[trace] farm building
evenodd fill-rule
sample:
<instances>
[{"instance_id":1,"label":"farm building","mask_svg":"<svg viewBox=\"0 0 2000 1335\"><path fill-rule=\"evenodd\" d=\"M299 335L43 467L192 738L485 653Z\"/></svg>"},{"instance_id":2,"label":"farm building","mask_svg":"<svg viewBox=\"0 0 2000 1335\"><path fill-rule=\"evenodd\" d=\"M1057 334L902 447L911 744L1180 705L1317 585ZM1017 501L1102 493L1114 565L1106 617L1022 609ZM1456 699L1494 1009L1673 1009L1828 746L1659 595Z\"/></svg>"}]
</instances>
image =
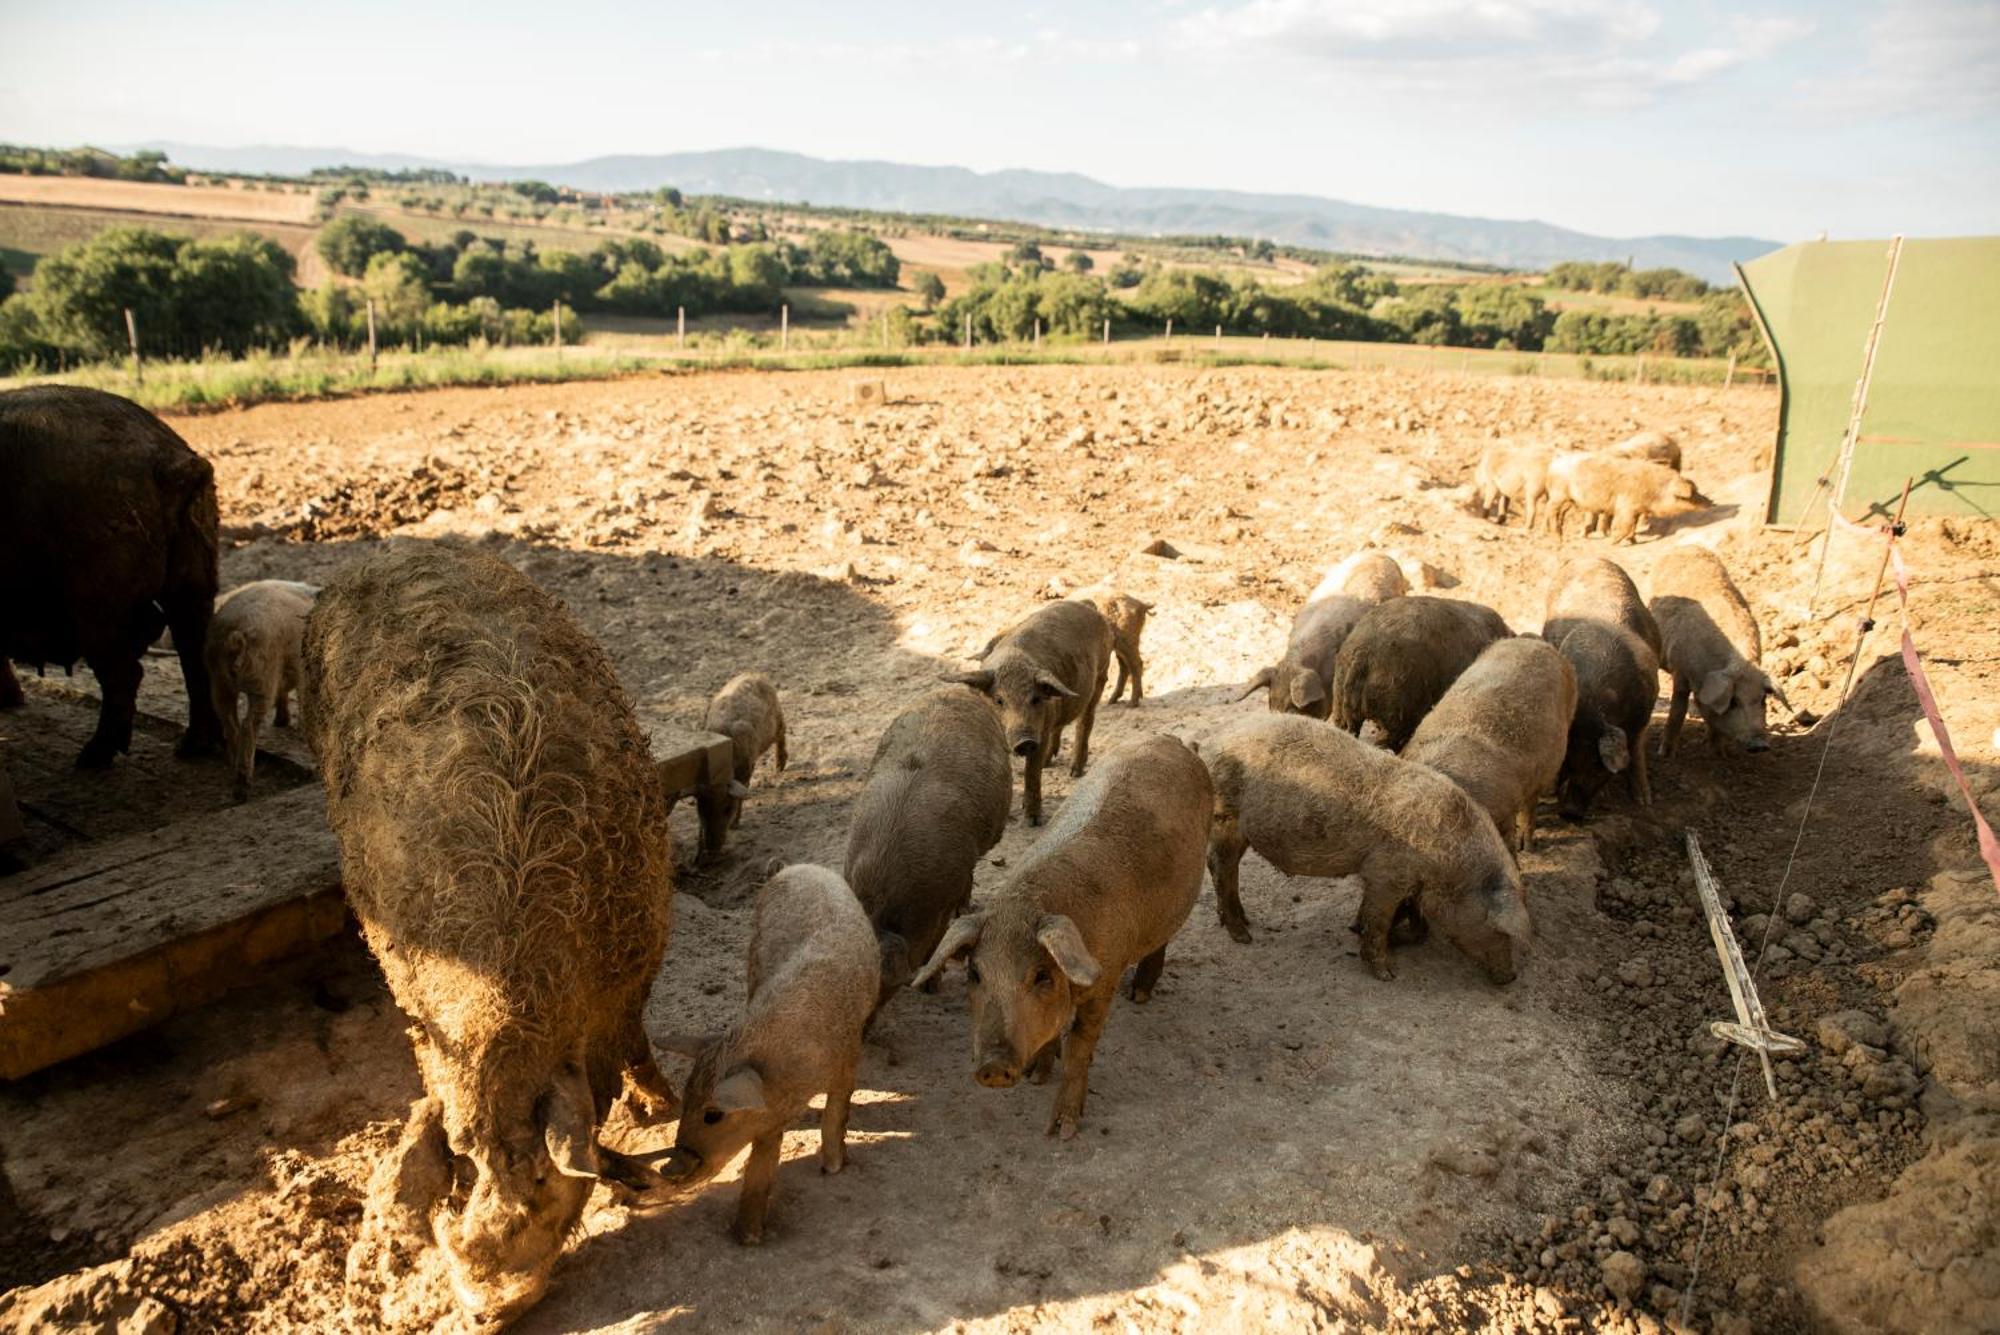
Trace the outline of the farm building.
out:
<instances>
[{"instance_id":1,"label":"farm building","mask_svg":"<svg viewBox=\"0 0 2000 1335\"><path fill-rule=\"evenodd\" d=\"M1912 479L1910 514L1990 516L2000 511L2000 326L2000 236L1928 240L1817 242L1794 245L1736 267L1779 368L1782 402L1766 521L1785 525L1823 517L1815 501L1823 477L1836 489L1841 512L1851 518L1893 508L1906 478ZM1877 312L1882 317L1865 409L1843 486L1838 460Z\"/></svg>"}]
</instances>

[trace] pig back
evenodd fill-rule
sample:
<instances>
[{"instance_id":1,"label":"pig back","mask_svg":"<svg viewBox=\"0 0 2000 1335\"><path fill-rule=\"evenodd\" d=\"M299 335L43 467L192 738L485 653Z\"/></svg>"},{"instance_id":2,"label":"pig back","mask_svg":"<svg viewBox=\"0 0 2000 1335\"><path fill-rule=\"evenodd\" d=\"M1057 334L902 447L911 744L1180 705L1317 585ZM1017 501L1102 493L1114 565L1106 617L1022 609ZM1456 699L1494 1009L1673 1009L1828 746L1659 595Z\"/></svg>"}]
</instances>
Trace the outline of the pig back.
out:
<instances>
[{"instance_id":1,"label":"pig back","mask_svg":"<svg viewBox=\"0 0 2000 1335\"><path fill-rule=\"evenodd\" d=\"M33 662L69 663L86 656L140 653L165 624L157 604L212 600L218 584L218 513L211 466L157 417L121 396L68 386L40 386L0 393L0 651Z\"/></svg>"},{"instance_id":2,"label":"pig back","mask_svg":"<svg viewBox=\"0 0 2000 1335\"><path fill-rule=\"evenodd\" d=\"M1001 897L1041 913L1063 913L1075 921L1095 957L1109 971L1163 946L1185 921L1200 892L1214 798L1208 770L1185 742L1157 733L1127 741L1094 762L1026 856Z\"/></svg>"},{"instance_id":3,"label":"pig back","mask_svg":"<svg viewBox=\"0 0 2000 1335\"><path fill-rule=\"evenodd\" d=\"M1202 742L1202 753L1214 779L1218 820L1233 820L1246 842L1286 874L1345 876L1357 868L1369 847L1386 836L1377 823L1376 796L1394 783L1402 764L1395 756L1325 723L1288 714L1240 719Z\"/></svg>"},{"instance_id":4,"label":"pig back","mask_svg":"<svg viewBox=\"0 0 2000 1335\"><path fill-rule=\"evenodd\" d=\"M325 588L308 619L301 687L302 729L320 764L348 896L402 1008L462 1051L479 1052L507 1032L513 1041L573 1044L586 1032L620 1018L606 997L647 986L661 959L670 916L672 853L660 784L630 706L604 654L556 601L493 556L447 547L388 553L351 567Z\"/></svg>"},{"instance_id":5,"label":"pig back","mask_svg":"<svg viewBox=\"0 0 2000 1335\"><path fill-rule=\"evenodd\" d=\"M1549 582L1542 638L1557 646L1582 621L1596 619L1620 626L1644 640L1656 657L1663 651L1659 627L1628 573L1614 561L1596 557L1575 559L1561 566Z\"/></svg>"},{"instance_id":6,"label":"pig back","mask_svg":"<svg viewBox=\"0 0 2000 1335\"><path fill-rule=\"evenodd\" d=\"M1107 673L1113 642L1111 626L1096 605L1082 600L1061 600L1044 605L998 638L994 648L1005 645L1021 650L1075 693L1074 697L1064 701L1064 722L1078 717Z\"/></svg>"},{"instance_id":7,"label":"pig back","mask_svg":"<svg viewBox=\"0 0 2000 1335\"><path fill-rule=\"evenodd\" d=\"M1655 567L1652 579L1652 611L1661 630L1664 656L1670 665L1680 665L1692 658L1713 658L1713 652L1702 653L1699 640L1718 633L1734 653L1750 663L1761 663L1761 635L1753 614L1721 560L1706 548L1691 545L1666 554Z\"/></svg>"}]
</instances>

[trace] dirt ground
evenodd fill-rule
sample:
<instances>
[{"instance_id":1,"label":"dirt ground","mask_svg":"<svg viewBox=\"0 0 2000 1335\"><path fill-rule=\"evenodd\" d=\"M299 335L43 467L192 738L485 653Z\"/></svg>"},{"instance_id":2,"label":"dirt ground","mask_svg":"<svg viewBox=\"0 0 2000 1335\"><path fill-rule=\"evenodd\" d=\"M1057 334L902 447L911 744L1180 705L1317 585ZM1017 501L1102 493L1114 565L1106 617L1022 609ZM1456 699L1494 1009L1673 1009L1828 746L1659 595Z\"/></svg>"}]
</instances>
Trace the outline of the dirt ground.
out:
<instances>
[{"instance_id":1,"label":"dirt ground","mask_svg":"<svg viewBox=\"0 0 2000 1335\"><path fill-rule=\"evenodd\" d=\"M1848 705L1836 708L1878 546L1842 537L1810 618L1814 549L1759 527L1776 395L1561 381L1159 367L932 368L889 373L886 407L853 406L854 373L712 374L277 405L174 422L216 464L225 524L224 580L323 579L381 542L484 542L562 598L607 647L642 715L695 724L708 694L739 669L766 670L784 691L792 767L760 774L727 857L681 875L674 942L648 1009L654 1034L723 1025L740 1005L750 898L770 858L840 864L849 804L880 731L903 703L1037 601L1105 583L1151 601L1144 707L1102 710L1093 752L1156 729L1194 738L1262 703L1235 700L1328 564L1369 543L1396 553L1420 586L1493 604L1520 631L1538 628L1555 542L1477 519L1464 506L1471 461L1496 436L1598 445L1645 426L1674 431L1715 510L1617 553L1642 584L1660 553L1683 541L1717 546L1762 622L1768 667L1817 725L1782 722L1769 755L1714 758L1698 734L1653 770L1653 809L1608 790L1588 826L1556 820L1523 858L1536 942L1516 984L1495 989L1441 939L1400 952L1393 984L1365 973L1349 931L1358 884L1281 876L1253 854L1242 878L1255 941L1232 944L1205 889L1149 1006L1116 1005L1097 1056L1084 1134L1067 1144L1042 1135L1050 1088L980 1089L971 1079L963 976L895 1000L867 1047L844 1175L821 1177L810 1126L789 1135L767 1245L746 1251L727 1238L736 1173L649 1215L598 1198L526 1331L623 1329L1663 1329L1692 1279L1689 1330L1994 1330L2000 1317L2000 908L1897 659L1893 594L1877 612ZM419 1087L402 1024L364 950L352 938L200 1012L0 1091L1 1214L0 1323L86 1326L116 1316L191 1329L373 1328L341 1278L369 1168ZM1990 522L1922 521L1907 536L1915 633L1977 789L1989 798L2000 770L2000 534ZM1777 1066L1780 1099L1705 1027L1730 1006L1680 847L1698 830L1752 952L1772 925L1762 988L1775 1025L1809 1045ZM1017 817L977 880L990 895L1035 835ZM178 718L177 675L154 659L142 707ZM627 1130L627 1149L671 1144L663 1127ZM224 791L220 765L175 771ZM679 810L674 834L689 857L693 813Z\"/></svg>"}]
</instances>

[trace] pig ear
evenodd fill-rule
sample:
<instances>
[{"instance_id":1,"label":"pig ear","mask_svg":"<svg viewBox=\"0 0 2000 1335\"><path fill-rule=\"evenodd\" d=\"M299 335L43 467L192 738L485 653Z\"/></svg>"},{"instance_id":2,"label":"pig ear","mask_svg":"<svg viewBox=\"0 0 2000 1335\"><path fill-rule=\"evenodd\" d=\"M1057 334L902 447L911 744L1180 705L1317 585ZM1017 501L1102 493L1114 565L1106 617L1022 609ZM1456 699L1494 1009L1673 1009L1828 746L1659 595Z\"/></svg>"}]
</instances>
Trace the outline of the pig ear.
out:
<instances>
[{"instance_id":1,"label":"pig ear","mask_svg":"<svg viewBox=\"0 0 2000 1335\"><path fill-rule=\"evenodd\" d=\"M1763 677L1763 685L1765 694L1776 698L1782 706L1789 711L1793 709L1780 687L1766 673Z\"/></svg>"},{"instance_id":2,"label":"pig ear","mask_svg":"<svg viewBox=\"0 0 2000 1335\"><path fill-rule=\"evenodd\" d=\"M580 1073L570 1072L559 1077L540 1102L545 1145L555 1168L564 1176L591 1179L599 1177L593 1143L593 1111Z\"/></svg>"},{"instance_id":3,"label":"pig ear","mask_svg":"<svg viewBox=\"0 0 2000 1335\"><path fill-rule=\"evenodd\" d=\"M1097 962L1091 955L1073 921L1065 915L1046 915L1037 926L1037 938L1074 986L1087 989L1097 981L1101 971Z\"/></svg>"},{"instance_id":4,"label":"pig ear","mask_svg":"<svg viewBox=\"0 0 2000 1335\"><path fill-rule=\"evenodd\" d=\"M1045 696L1057 696L1065 698L1074 698L1076 693L1051 674L1044 672L1036 674L1035 683L1037 692Z\"/></svg>"},{"instance_id":5,"label":"pig ear","mask_svg":"<svg viewBox=\"0 0 2000 1335\"><path fill-rule=\"evenodd\" d=\"M659 1040L659 1045L663 1050L691 1058L697 1058L716 1039L717 1035L688 1032L669 1033Z\"/></svg>"},{"instance_id":6,"label":"pig ear","mask_svg":"<svg viewBox=\"0 0 2000 1335\"><path fill-rule=\"evenodd\" d=\"M1304 709L1325 698L1325 690L1317 674L1309 671L1302 671L1294 676L1290 688L1291 701L1296 708Z\"/></svg>"},{"instance_id":7,"label":"pig ear","mask_svg":"<svg viewBox=\"0 0 2000 1335\"><path fill-rule=\"evenodd\" d=\"M993 694L994 674L990 669L964 673L946 674L940 679L947 683L962 684L989 695Z\"/></svg>"},{"instance_id":8,"label":"pig ear","mask_svg":"<svg viewBox=\"0 0 2000 1335\"><path fill-rule=\"evenodd\" d=\"M442 1122L441 1104L432 1097L416 1102L400 1140L389 1156L393 1195L385 1213L391 1224L415 1237L427 1235L433 1210L450 1189L451 1154Z\"/></svg>"},{"instance_id":9,"label":"pig ear","mask_svg":"<svg viewBox=\"0 0 2000 1335\"><path fill-rule=\"evenodd\" d=\"M1605 729L1598 739L1599 756L1606 769L1614 774L1623 772L1630 764L1630 754L1627 737L1623 729L1613 727Z\"/></svg>"},{"instance_id":10,"label":"pig ear","mask_svg":"<svg viewBox=\"0 0 2000 1335\"><path fill-rule=\"evenodd\" d=\"M750 793L750 789L740 781L732 778L729 785L729 796L738 800L746 799Z\"/></svg>"},{"instance_id":11,"label":"pig ear","mask_svg":"<svg viewBox=\"0 0 2000 1335\"><path fill-rule=\"evenodd\" d=\"M921 987L953 960L967 954L976 946L983 928L984 914L966 914L953 920L930 959L910 979L909 986Z\"/></svg>"},{"instance_id":12,"label":"pig ear","mask_svg":"<svg viewBox=\"0 0 2000 1335\"><path fill-rule=\"evenodd\" d=\"M974 661L984 661L990 654L1001 638L998 634L987 641L979 651L971 656Z\"/></svg>"},{"instance_id":13,"label":"pig ear","mask_svg":"<svg viewBox=\"0 0 2000 1335\"><path fill-rule=\"evenodd\" d=\"M1274 678L1274 669L1269 666L1260 670L1245 686L1237 698L1238 701L1248 698L1260 690L1266 690L1272 685Z\"/></svg>"},{"instance_id":14,"label":"pig ear","mask_svg":"<svg viewBox=\"0 0 2000 1335\"><path fill-rule=\"evenodd\" d=\"M724 1112L754 1112L766 1110L766 1102L763 1082L760 1074L754 1067L742 1066L734 1069L715 1085L710 1101L713 1106Z\"/></svg>"},{"instance_id":15,"label":"pig ear","mask_svg":"<svg viewBox=\"0 0 2000 1335\"><path fill-rule=\"evenodd\" d=\"M1716 669L1703 678L1696 691L1697 700L1704 709L1712 713L1720 713L1726 710L1734 694L1735 686L1731 673L1726 669Z\"/></svg>"}]
</instances>

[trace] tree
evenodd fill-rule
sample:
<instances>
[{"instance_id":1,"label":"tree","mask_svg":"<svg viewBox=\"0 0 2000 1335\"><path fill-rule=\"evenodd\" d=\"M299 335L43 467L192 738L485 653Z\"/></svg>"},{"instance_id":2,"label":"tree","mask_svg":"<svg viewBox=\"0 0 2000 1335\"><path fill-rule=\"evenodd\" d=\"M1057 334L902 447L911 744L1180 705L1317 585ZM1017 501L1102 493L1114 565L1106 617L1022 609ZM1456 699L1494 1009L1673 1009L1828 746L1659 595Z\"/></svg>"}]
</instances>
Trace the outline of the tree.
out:
<instances>
[{"instance_id":1,"label":"tree","mask_svg":"<svg viewBox=\"0 0 2000 1335\"><path fill-rule=\"evenodd\" d=\"M1071 251L1065 256L1064 265L1071 271L1077 273L1090 273L1094 268L1094 261L1090 255L1082 251Z\"/></svg>"},{"instance_id":2,"label":"tree","mask_svg":"<svg viewBox=\"0 0 2000 1335\"><path fill-rule=\"evenodd\" d=\"M4 302L9 297L14 294L16 287L16 281L12 272L0 266L0 302Z\"/></svg>"},{"instance_id":3,"label":"tree","mask_svg":"<svg viewBox=\"0 0 2000 1335\"><path fill-rule=\"evenodd\" d=\"M1515 285L1496 283L1476 283L1457 288L1456 304L1471 347L1494 347L1504 341L1515 349L1531 351L1540 349L1554 325L1555 317L1546 310L1545 303Z\"/></svg>"},{"instance_id":4,"label":"tree","mask_svg":"<svg viewBox=\"0 0 2000 1335\"><path fill-rule=\"evenodd\" d=\"M661 187L655 193L656 199L670 209L678 210L682 207L684 202L682 194L677 188L669 187Z\"/></svg>"},{"instance_id":5,"label":"tree","mask_svg":"<svg viewBox=\"0 0 2000 1335\"><path fill-rule=\"evenodd\" d=\"M933 311L946 296L946 289L942 279L935 271L925 270L918 275L914 284L914 290L922 302L924 311Z\"/></svg>"},{"instance_id":6,"label":"tree","mask_svg":"<svg viewBox=\"0 0 2000 1335\"><path fill-rule=\"evenodd\" d=\"M384 326L398 333L414 329L422 319L431 302L427 269L414 255L398 252L383 252L371 257L362 281L363 291L375 302L378 331Z\"/></svg>"},{"instance_id":7,"label":"tree","mask_svg":"<svg viewBox=\"0 0 2000 1335\"><path fill-rule=\"evenodd\" d=\"M317 242L318 251L333 271L347 277L362 277L376 254L398 252L405 248L406 242L400 233L381 223L357 214L346 214L337 218L321 230Z\"/></svg>"},{"instance_id":8,"label":"tree","mask_svg":"<svg viewBox=\"0 0 2000 1335\"><path fill-rule=\"evenodd\" d=\"M1009 265L1030 265L1037 268L1042 267L1045 262L1043 254L1038 244L1032 241L1022 241L1011 247L1004 258Z\"/></svg>"},{"instance_id":9,"label":"tree","mask_svg":"<svg viewBox=\"0 0 2000 1335\"><path fill-rule=\"evenodd\" d=\"M546 204L553 204L561 198L561 192L546 182L531 179L511 182L511 189L516 193L537 203Z\"/></svg>"}]
</instances>

